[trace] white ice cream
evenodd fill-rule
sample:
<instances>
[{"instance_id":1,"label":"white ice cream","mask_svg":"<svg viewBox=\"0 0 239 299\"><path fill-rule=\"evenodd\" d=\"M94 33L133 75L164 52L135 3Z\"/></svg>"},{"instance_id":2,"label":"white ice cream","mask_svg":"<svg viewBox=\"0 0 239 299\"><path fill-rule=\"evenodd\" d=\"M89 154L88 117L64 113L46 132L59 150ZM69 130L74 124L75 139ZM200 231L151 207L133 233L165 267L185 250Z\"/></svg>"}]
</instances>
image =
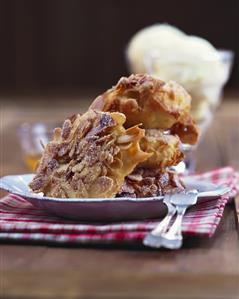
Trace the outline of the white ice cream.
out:
<instances>
[{"instance_id":1,"label":"white ice cream","mask_svg":"<svg viewBox=\"0 0 239 299\"><path fill-rule=\"evenodd\" d=\"M229 69L227 65L222 62L220 52L215 49L207 40L199 37L187 35L178 29L166 24L157 24L143 29L134 35L129 44L127 50L127 57L132 72L137 73L150 73L155 75L166 81L170 80L174 80L184 86L187 91L191 94L193 101L193 112L195 117L199 121L208 116L212 107L215 107L219 101L221 88L228 78Z\"/></svg>"}]
</instances>

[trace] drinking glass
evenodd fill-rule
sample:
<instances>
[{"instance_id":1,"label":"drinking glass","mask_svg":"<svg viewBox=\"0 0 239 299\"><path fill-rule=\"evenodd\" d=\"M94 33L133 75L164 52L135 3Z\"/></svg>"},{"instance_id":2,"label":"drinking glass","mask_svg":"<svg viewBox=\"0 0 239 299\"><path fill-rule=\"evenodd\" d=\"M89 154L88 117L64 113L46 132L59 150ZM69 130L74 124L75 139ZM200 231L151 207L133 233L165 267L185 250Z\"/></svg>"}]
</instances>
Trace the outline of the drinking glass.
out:
<instances>
[{"instance_id":1,"label":"drinking glass","mask_svg":"<svg viewBox=\"0 0 239 299\"><path fill-rule=\"evenodd\" d=\"M53 133L54 128L58 126L58 124L50 123L44 123L38 122L36 123L25 123L21 124L17 130L18 139L22 150L24 162L31 171L35 170L40 158L41 158L44 147L50 140Z\"/></svg>"}]
</instances>

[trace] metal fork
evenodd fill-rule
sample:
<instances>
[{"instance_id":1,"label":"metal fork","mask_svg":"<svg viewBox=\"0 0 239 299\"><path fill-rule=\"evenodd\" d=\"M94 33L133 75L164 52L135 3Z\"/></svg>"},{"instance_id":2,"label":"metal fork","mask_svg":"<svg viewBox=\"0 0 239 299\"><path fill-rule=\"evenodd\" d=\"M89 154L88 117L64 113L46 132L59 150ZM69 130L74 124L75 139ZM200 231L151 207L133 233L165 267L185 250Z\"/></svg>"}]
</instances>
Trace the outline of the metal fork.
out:
<instances>
[{"instance_id":1,"label":"metal fork","mask_svg":"<svg viewBox=\"0 0 239 299\"><path fill-rule=\"evenodd\" d=\"M163 220L149 233L146 236L143 241L143 244L146 246L157 248L161 247L161 235L167 232L169 225L170 222L172 218L175 214L176 213L176 209L174 205L171 204L171 196L173 195L165 195L163 202L166 204L168 210L167 214Z\"/></svg>"},{"instance_id":2,"label":"metal fork","mask_svg":"<svg viewBox=\"0 0 239 299\"><path fill-rule=\"evenodd\" d=\"M198 196L198 191L196 190L191 190L186 193L182 193L173 195L170 200L170 202L174 205L175 205L177 212L177 216L173 224L170 229L162 234L160 240L162 248L163 247L171 249L179 249L182 245L183 240L182 231L182 220L187 208L192 205L196 204Z\"/></svg>"}]
</instances>

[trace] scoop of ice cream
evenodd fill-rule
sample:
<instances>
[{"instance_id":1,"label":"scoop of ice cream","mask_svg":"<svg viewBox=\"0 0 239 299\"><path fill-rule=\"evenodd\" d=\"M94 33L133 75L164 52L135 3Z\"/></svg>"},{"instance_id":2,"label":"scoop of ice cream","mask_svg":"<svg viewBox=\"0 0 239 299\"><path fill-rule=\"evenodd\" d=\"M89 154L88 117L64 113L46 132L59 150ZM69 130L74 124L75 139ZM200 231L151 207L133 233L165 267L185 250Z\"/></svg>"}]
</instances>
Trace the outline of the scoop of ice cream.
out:
<instances>
[{"instance_id":1,"label":"scoop of ice cream","mask_svg":"<svg viewBox=\"0 0 239 299\"><path fill-rule=\"evenodd\" d=\"M223 63L219 52L206 40L199 37L186 35L185 33L174 27L166 24L157 24L141 30L133 36L127 48L127 59L132 72L139 73L150 73L166 81L173 80L181 84L192 95L192 103L193 113L196 119L199 120L207 116L210 110L210 106L216 106L219 100L220 90L228 77L229 70L228 65Z\"/></svg>"},{"instance_id":2,"label":"scoop of ice cream","mask_svg":"<svg viewBox=\"0 0 239 299\"><path fill-rule=\"evenodd\" d=\"M127 49L127 55L130 66L133 72L138 73L143 73L147 71L147 67L151 68L154 73L159 74L163 80L174 80L181 84L186 88L196 83L199 84L203 84L224 83L226 79L225 67L221 61L218 51L206 40L199 37L187 35L178 29L166 24L157 24L141 30L132 37Z\"/></svg>"}]
</instances>

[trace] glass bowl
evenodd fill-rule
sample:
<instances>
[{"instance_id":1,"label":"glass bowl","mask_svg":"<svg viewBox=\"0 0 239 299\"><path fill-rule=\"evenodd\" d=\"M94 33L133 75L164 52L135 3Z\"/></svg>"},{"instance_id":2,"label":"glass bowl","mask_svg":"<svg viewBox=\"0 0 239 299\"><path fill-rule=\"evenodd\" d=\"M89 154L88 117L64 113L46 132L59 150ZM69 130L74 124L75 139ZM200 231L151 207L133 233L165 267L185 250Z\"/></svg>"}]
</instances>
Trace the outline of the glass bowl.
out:
<instances>
[{"instance_id":1,"label":"glass bowl","mask_svg":"<svg viewBox=\"0 0 239 299\"><path fill-rule=\"evenodd\" d=\"M223 88L229 78L233 64L234 54L231 50L218 50L219 60L211 60L206 57L202 57L200 60L181 60L171 57L163 61L160 58L157 50L153 49L145 54L143 63L144 63L145 72L166 81L171 80L176 81L184 87L192 97L192 113L194 118L200 129L200 141L211 123L216 109L219 105L222 98ZM185 154L185 160L173 168L179 172L194 172L196 163L194 152L197 146L191 146L186 144L182 144L182 150ZM134 71L128 60L129 71Z\"/></svg>"},{"instance_id":2,"label":"glass bowl","mask_svg":"<svg viewBox=\"0 0 239 299\"><path fill-rule=\"evenodd\" d=\"M61 124L51 123L44 123L39 122L35 123L24 123L19 126L17 130L17 134L22 151L24 161L29 170L34 171L42 154L45 145L48 143L52 136L54 128L59 126Z\"/></svg>"},{"instance_id":3,"label":"glass bowl","mask_svg":"<svg viewBox=\"0 0 239 299\"><path fill-rule=\"evenodd\" d=\"M218 107L221 101L223 88L229 78L234 58L234 53L229 50L218 50L219 57L220 61L212 60L206 57L202 57L199 61L195 60L187 61L185 59L180 61L172 58L162 62L155 49L145 54L144 60L145 70L148 74L153 75L167 81L172 80L176 81L184 87L192 97L192 113L202 132L209 126L216 108Z\"/></svg>"}]
</instances>

